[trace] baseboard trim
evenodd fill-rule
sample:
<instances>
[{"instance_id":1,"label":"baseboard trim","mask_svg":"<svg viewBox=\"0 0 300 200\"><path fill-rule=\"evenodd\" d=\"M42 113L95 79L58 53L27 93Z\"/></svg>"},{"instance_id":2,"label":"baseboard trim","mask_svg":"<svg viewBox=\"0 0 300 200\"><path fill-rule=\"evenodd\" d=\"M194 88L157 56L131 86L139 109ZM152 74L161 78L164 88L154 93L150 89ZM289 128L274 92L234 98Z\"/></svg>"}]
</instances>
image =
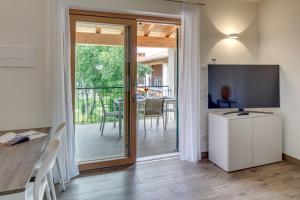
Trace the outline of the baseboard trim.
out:
<instances>
[{"instance_id":1,"label":"baseboard trim","mask_svg":"<svg viewBox=\"0 0 300 200\"><path fill-rule=\"evenodd\" d=\"M283 153L282 156L283 160L285 160L296 165L300 166L300 160L289 155ZM208 154L210 153L206 152L201 152L201 157L202 159L206 159L208 158Z\"/></svg>"},{"instance_id":2,"label":"baseboard trim","mask_svg":"<svg viewBox=\"0 0 300 200\"><path fill-rule=\"evenodd\" d=\"M283 160L285 160L292 163L296 165L299 165L300 167L300 160L298 159L283 153Z\"/></svg>"}]
</instances>

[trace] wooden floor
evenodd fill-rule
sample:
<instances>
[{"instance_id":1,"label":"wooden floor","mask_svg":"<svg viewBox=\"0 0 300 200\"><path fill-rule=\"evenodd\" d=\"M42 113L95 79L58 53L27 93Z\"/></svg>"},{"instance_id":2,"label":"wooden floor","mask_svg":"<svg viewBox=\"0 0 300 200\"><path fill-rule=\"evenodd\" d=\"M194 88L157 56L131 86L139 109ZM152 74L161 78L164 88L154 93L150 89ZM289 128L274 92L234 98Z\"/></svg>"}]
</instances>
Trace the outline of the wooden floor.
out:
<instances>
[{"instance_id":1,"label":"wooden floor","mask_svg":"<svg viewBox=\"0 0 300 200\"><path fill-rule=\"evenodd\" d=\"M58 195L59 200L159 200L201 200L205 199L238 200L270 200L293 199L300 199L300 168L286 161L274 164L231 173L227 173L206 160L202 161L198 164L193 164L175 159L138 164L125 170L88 174L74 179L65 192Z\"/></svg>"}]
</instances>

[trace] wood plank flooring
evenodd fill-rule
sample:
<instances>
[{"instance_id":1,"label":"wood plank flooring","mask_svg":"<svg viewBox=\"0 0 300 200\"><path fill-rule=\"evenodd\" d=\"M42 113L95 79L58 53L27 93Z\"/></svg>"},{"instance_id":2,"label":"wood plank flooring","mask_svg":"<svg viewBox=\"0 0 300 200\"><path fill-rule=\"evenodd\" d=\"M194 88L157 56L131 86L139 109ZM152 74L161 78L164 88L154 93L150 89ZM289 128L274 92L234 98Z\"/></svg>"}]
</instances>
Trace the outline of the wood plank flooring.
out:
<instances>
[{"instance_id":1,"label":"wood plank flooring","mask_svg":"<svg viewBox=\"0 0 300 200\"><path fill-rule=\"evenodd\" d=\"M82 175L71 182L66 191L58 195L58 200L159 200L200 200L204 199L239 200L267 200L300 199L300 167L292 164L286 161L270 165L229 173L225 172L207 160L203 160L198 164L193 164L176 159L172 159L139 164L120 171L115 171L101 172Z\"/></svg>"}]
</instances>

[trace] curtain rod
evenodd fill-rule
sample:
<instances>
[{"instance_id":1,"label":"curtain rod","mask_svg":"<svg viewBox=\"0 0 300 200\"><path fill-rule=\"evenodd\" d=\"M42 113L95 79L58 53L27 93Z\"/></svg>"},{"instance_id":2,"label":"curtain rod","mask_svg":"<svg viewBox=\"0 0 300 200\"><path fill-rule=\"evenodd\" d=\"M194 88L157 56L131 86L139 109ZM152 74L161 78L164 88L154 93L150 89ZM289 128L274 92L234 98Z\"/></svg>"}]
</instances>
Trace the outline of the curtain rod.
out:
<instances>
[{"instance_id":1,"label":"curtain rod","mask_svg":"<svg viewBox=\"0 0 300 200\"><path fill-rule=\"evenodd\" d=\"M180 0L163 0L166 1L177 3L189 3L197 5L205 6L207 4L201 3L191 2L187 2Z\"/></svg>"}]
</instances>

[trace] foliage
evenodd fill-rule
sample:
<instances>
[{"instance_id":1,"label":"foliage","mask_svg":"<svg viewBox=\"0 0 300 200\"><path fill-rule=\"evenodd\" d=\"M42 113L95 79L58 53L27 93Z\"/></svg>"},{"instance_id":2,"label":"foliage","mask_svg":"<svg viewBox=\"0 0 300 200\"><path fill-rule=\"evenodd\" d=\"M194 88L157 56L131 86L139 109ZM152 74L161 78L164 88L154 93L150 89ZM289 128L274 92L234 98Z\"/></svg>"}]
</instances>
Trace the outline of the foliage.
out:
<instances>
[{"instance_id":1,"label":"foliage","mask_svg":"<svg viewBox=\"0 0 300 200\"><path fill-rule=\"evenodd\" d=\"M149 65L145 65L145 64L138 63L137 72L138 70L138 77L140 78L144 78L147 76L145 75L151 74L153 70L152 69Z\"/></svg>"},{"instance_id":2,"label":"foliage","mask_svg":"<svg viewBox=\"0 0 300 200\"><path fill-rule=\"evenodd\" d=\"M104 102L108 112L113 110L113 98L123 97L122 88L117 90L115 88L108 92L108 87L120 87L124 86L123 80L124 80L124 69L125 64L124 57L124 47L120 46L107 46L85 45L76 45L76 70L75 72L76 88L100 88L102 89L90 90L77 90L76 103L75 123L84 123L99 122L101 113L103 112L99 101L100 96L106 101ZM148 74L152 72L152 70L148 65L138 64L138 76L143 78Z\"/></svg>"},{"instance_id":3,"label":"foliage","mask_svg":"<svg viewBox=\"0 0 300 200\"><path fill-rule=\"evenodd\" d=\"M106 46L76 45L76 87L100 87L117 86L121 86L122 84L124 69L124 48L120 46Z\"/></svg>"}]
</instances>

